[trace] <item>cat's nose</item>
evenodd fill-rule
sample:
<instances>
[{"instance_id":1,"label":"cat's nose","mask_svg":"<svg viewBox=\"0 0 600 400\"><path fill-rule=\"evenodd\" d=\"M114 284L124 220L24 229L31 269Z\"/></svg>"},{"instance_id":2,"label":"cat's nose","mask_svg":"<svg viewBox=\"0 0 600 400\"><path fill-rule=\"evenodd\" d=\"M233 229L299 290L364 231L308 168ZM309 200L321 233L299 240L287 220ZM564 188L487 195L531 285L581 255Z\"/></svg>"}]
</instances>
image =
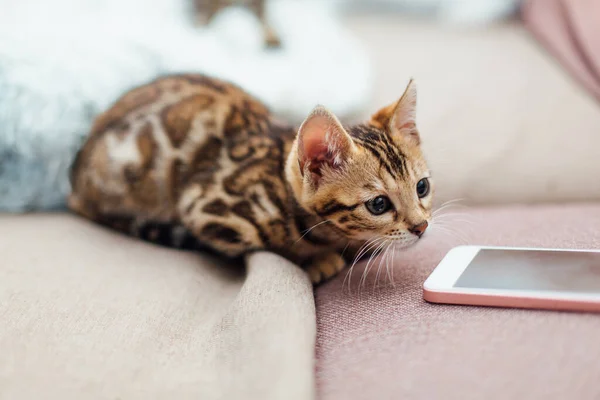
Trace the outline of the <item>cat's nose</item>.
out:
<instances>
[{"instance_id":1,"label":"cat's nose","mask_svg":"<svg viewBox=\"0 0 600 400\"><path fill-rule=\"evenodd\" d=\"M428 226L428 225L427 221L423 221L423 222L410 228L409 229L410 232L420 238L424 233Z\"/></svg>"}]
</instances>

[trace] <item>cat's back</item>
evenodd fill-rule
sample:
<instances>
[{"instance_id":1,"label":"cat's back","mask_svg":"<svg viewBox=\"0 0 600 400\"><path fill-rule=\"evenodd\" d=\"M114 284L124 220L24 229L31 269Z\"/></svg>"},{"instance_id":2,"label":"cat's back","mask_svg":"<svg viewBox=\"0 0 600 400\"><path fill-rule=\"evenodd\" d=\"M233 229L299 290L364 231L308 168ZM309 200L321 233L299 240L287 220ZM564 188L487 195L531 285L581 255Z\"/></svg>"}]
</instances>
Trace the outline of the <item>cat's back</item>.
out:
<instances>
[{"instance_id":1,"label":"cat's back","mask_svg":"<svg viewBox=\"0 0 600 400\"><path fill-rule=\"evenodd\" d=\"M135 210L166 220L172 218L173 211L183 179L203 168L209 173L228 167L234 168L247 154L254 153L257 143L251 143L251 136L257 136L259 143L269 123L269 110L259 101L235 85L199 74L183 74L163 77L129 91L96 119L88 136L73 165L71 175L72 193L69 199L71 208L92 218L103 213L130 213ZM233 162L227 164L218 162L225 149Z\"/></svg>"},{"instance_id":2,"label":"cat's back","mask_svg":"<svg viewBox=\"0 0 600 400\"><path fill-rule=\"evenodd\" d=\"M115 136L122 139L125 135L133 136L137 132L152 129L156 136L164 136L160 141L168 141L169 146L176 150L194 143L194 125L198 126L204 123L210 130L209 134L220 136L234 122L249 124L252 119L262 120L269 117L269 109L258 100L234 84L199 74L183 74L162 77L144 85L135 88L126 93L120 98L106 111L97 117L90 132L90 139L96 139L100 136ZM243 120L235 121L236 114L243 115Z\"/></svg>"}]
</instances>

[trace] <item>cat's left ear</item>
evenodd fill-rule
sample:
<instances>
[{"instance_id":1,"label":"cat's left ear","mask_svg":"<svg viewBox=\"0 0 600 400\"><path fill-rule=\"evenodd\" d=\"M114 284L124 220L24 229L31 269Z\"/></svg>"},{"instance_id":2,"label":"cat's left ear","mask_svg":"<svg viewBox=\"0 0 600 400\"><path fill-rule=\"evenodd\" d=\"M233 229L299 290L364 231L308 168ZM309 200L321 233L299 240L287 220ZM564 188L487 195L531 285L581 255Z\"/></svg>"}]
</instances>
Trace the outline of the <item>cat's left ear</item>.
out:
<instances>
[{"instance_id":1,"label":"cat's left ear","mask_svg":"<svg viewBox=\"0 0 600 400\"><path fill-rule=\"evenodd\" d=\"M354 145L350 137L334 114L322 106L317 106L309 115L299 128L298 135L298 162L301 173L303 176L306 168L310 172L310 176L317 187L325 169L335 170L340 168L351 155L354 149Z\"/></svg>"},{"instance_id":2,"label":"cat's left ear","mask_svg":"<svg viewBox=\"0 0 600 400\"><path fill-rule=\"evenodd\" d=\"M392 134L392 136L409 140L418 145L420 141L419 133L416 127L416 115L417 95L416 84L412 78L408 84L401 98L396 102L380 110L372 116L372 121L388 129Z\"/></svg>"}]
</instances>

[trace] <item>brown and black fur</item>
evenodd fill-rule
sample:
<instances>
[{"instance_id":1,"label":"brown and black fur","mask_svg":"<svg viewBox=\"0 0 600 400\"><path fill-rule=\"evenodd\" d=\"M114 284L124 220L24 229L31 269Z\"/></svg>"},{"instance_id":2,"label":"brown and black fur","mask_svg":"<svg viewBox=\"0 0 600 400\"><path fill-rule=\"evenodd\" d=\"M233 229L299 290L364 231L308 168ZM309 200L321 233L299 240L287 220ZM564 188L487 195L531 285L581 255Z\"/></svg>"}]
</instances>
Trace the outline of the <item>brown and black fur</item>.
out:
<instances>
[{"instance_id":1,"label":"brown and black fur","mask_svg":"<svg viewBox=\"0 0 600 400\"><path fill-rule=\"evenodd\" d=\"M417 143L410 137L419 138L412 131L408 134L405 149L390 136L386 125L394 108L382 109L369 123L344 129L328 111L319 107L307 119L298 133L291 127L277 122L261 102L234 85L201 75L188 74L164 77L130 91L96 119L88 138L76 158L71 173L72 192L69 198L69 207L87 218L125 233L170 246L189 248L208 248L232 258L261 249L274 251L307 268L314 282L332 276L346 263L371 236L384 234L391 238L402 239L407 228L429 218L429 204L420 204L421 210L396 211L387 228L365 214L364 201L374 194L397 182L413 187L415 165L419 165L419 177L427 172ZM346 134L327 149L316 146L317 153L307 156L302 138L318 137L325 141L330 139L311 128L311 121L318 121L323 126L332 123ZM329 162L328 157L339 151L343 164Z\"/></svg>"}]
</instances>

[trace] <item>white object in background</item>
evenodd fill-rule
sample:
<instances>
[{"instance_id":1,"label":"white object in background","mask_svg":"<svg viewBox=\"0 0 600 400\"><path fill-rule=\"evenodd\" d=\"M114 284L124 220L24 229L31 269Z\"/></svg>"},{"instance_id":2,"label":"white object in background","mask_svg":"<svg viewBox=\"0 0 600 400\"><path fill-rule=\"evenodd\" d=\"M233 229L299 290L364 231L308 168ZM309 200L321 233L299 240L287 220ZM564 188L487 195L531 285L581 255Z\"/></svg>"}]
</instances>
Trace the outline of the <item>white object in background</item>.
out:
<instances>
[{"instance_id":1,"label":"white object in background","mask_svg":"<svg viewBox=\"0 0 600 400\"><path fill-rule=\"evenodd\" d=\"M160 74L185 71L203 72L235 82L266 102L273 110L294 122L300 122L316 103L324 104L341 116L353 114L361 110L369 100L372 80L368 57L364 50L342 26L337 15L327 2L315 0L277 0L268 2L268 14L283 43L282 50L271 51L258 44L262 34L259 24L250 12L237 9L225 9L206 30L194 26L189 0L18 0L0 0L0 150L0 212L45 209L62 205L69 188L67 173L71 161L94 116L110 105L120 94L134 86L148 81Z\"/></svg>"}]
</instances>

